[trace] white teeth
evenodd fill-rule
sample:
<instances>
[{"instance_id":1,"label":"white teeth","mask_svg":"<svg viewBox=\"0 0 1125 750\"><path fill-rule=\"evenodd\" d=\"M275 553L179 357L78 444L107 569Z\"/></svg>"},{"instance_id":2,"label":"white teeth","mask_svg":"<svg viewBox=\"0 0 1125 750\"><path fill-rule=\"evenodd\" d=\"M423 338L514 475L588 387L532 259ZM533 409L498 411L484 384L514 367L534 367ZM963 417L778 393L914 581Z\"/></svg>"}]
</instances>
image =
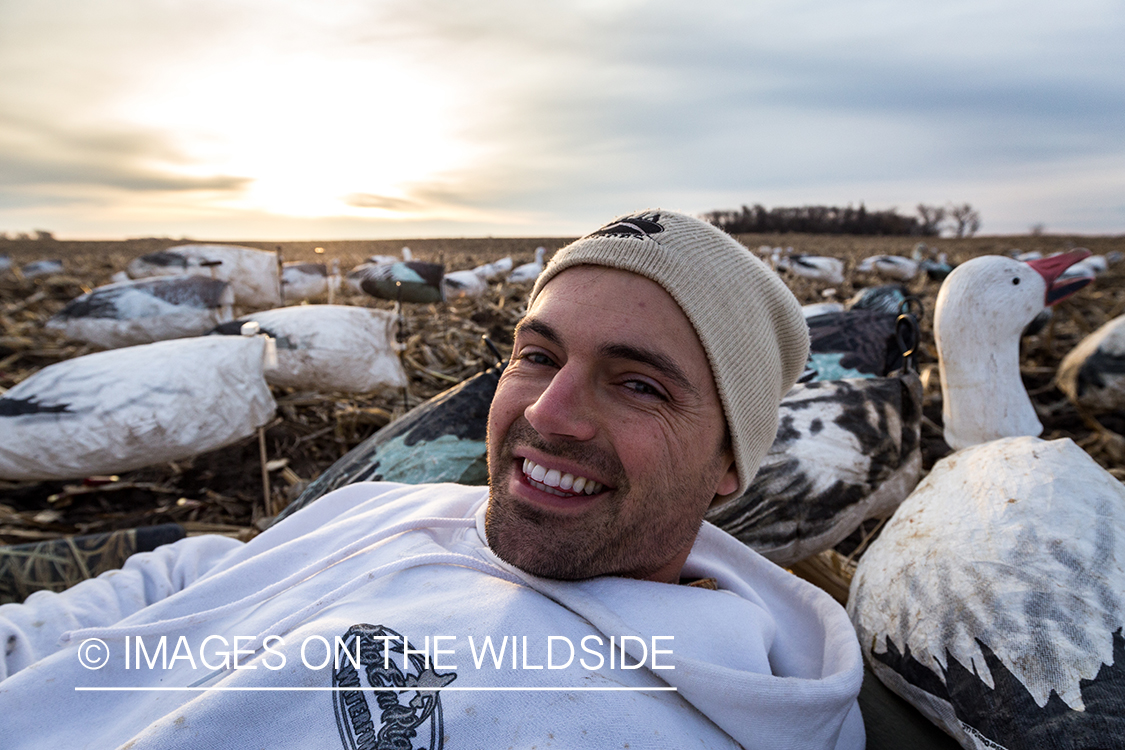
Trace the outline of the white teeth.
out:
<instances>
[{"instance_id":1,"label":"white teeth","mask_svg":"<svg viewBox=\"0 0 1125 750\"><path fill-rule=\"evenodd\" d=\"M604 488L602 484L584 477L577 477L569 473L563 474L560 470L554 469L549 470L526 458L523 462L523 471L527 477L542 488L567 490L571 493L591 495L601 492ZM551 494L561 494L556 491Z\"/></svg>"}]
</instances>

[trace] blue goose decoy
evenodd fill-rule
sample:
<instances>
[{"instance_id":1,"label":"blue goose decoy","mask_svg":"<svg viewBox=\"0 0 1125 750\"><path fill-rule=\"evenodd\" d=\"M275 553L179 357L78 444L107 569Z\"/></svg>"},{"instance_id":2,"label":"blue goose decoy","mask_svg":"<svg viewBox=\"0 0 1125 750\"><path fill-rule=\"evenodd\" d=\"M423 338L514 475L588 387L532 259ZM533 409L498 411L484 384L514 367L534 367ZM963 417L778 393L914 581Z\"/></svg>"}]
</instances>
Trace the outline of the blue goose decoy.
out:
<instances>
[{"instance_id":1,"label":"blue goose decoy","mask_svg":"<svg viewBox=\"0 0 1125 750\"><path fill-rule=\"evenodd\" d=\"M437 395L386 426L347 453L316 479L278 516L277 521L289 515L331 491L352 483L366 481L394 481L412 484L447 481L471 485L485 485L488 479L486 433L488 414L503 366L497 365Z\"/></svg>"},{"instance_id":2,"label":"blue goose decoy","mask_svg":"<svg viewBox=\"0 0 1125 750\"><path fill-rule=\"evenodd\" d=\"M364 293L377 298L403 302L422 303L443 302L443 287L444 265L411 260L397 262L387 265L363 264L350 272L349 277L355 281Z\"/></svg>"},{"instance_id":3,"label":"blue goose decoy","mask_svg":"<svg viewBox=\"0 0 1125 750\"><path fill-rule=\"evenodd\" d=\"M125 281L99 287L74 299L47 321L46 326L60 331L70 339L92 343L108 349L138 345L164 340L200 335L215 326L233 319L234 292L227 282L200 276L171 276Z\"/></svg>"},{"instance_id":4,"label":"blue goose decoy","mask_svg":"<svg viewBox=\"0 0 1125 750\"><path fill-rule=\"evenodd\" d=\"M968 748L1104 748L1120 746L1125 730L1125 570L1125 487L1068 439L1044 441L1036 437L1042 429L1020 380L1018 343L1021 330L1044 307L1079 289L1085 281L1060 279L1061 272L1083 253L1022 263L998 255L976 258L957 267L940 290L935 315L947 443L959 450L939 461L913 494L906 499L860 560L853 580L848 608L868 662L879 679Z\"/></svg>"},{"instance_id":5,"label":"blue goose decoy","mask_svg":"<svg viewBox=\"0 0 1125 750\"><path fill-rule=\"evenodd\" d=\"M849 310L873 310L897 315L900 311L905 300L912 295L902 284L885 284L862 289L855 293L852 298L847 301L845 308Z\"/></svg>"},{"instance_id":6,"label":"blue goose decoy","mask_svg":"<svg viewBox=\"0 0 1125 750\"><path fill-rule=\"evenodd\" d=\"M917 326L912 315L907 326L899 325L899 314L860 309L822 314L807 319L810 335L810 367L817 372L816 380L836 380L848 378L884 377L903 367L902 351L914 351L917 345Z\"/></svg>"}]
</instances>

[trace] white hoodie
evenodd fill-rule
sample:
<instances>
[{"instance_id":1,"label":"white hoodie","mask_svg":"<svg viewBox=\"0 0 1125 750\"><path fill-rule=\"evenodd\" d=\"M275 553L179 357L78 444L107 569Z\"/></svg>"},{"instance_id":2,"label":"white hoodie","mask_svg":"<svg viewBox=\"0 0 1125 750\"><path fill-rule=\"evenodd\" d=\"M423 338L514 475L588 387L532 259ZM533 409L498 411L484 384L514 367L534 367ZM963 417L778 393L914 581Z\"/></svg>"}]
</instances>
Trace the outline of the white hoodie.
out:
<instances>
[{"instance_id":1,"label":"white hoodie","mask_svg":"<svg viewBox=\"0 0 1125 750\"><path fill-rule=\"evenodd\" d=\"M858 643L844 611L826 594L777 567L715 527L704 523L683 575L717 578L720 591L613 577L567 582L537 578L504 563L487 548L483 528L486 487L362 483L332 492L246 544L216 537L190 538L129 559L125 566L59 594L35 593L25 604L0 606L0 643L6 643L0 686L0 737L5 748L307 747L380 748L630 747L863 748L864 733L856 698L863 677Z\"/></svg>"}]
</instances>

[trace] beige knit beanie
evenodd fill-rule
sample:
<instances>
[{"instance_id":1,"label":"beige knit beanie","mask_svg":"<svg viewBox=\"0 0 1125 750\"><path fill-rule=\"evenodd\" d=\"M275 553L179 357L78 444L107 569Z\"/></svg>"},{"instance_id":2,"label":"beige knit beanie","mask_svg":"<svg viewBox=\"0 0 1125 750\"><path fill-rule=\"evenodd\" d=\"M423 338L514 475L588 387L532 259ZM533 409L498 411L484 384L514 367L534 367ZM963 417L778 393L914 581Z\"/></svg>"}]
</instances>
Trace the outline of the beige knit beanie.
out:
<instances>
[{"instance_id":1,"label":"beige knit beanie","mask_svg":"<svg viewBox=\"0 0 1125 750\"><path fill-rule=\"evenodd\" d=\"M633 272L659 283L678 303L695 329L706 352L730 432L740 485L737 493L717 499L719 503L743 495L776 436L780 400L804 370L809 348L808 328L797 300L775 273L736 240L710 224L683 214L658 209L622 217L558 251L538 278L529 299L529 306L552 277L575 265L600 265Z\"/></svg>"}]
</instances>

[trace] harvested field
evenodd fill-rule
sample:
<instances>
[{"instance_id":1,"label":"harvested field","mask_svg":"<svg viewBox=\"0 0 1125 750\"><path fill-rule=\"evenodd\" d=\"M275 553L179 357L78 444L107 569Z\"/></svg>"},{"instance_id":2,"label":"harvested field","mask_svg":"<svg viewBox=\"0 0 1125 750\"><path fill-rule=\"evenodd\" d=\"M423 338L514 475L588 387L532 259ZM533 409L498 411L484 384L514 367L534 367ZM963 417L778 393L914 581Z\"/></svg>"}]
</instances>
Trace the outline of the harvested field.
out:
<instances>
[{"instance_id":1,"label":"harvested field","mask_svg":"<svg viewBox=\"0 0 1125 750\"><path fill-rule=\"evenodd\" d=\"M279 413L264 431L272 507L281 508L309 482L351 448L412 407L495 362L481 338L487 334L507 357L512 328L523 312L530 285L496 283L484 298L439 305L403 305L400 335L403 360L410 382L405 392L379 395L298 392L274 387ZM180 523L191 533L219 532L247 539L259 532L269 517L263 491L259 442L257 437L181 462L156 465L110 478L74 482L0 483L0 544L10 544L170 522ZM0 240L0 256L9 255L15 267L37 259L62 258L64 274L27 280L12 272L0 273L0 389L6 390L47 365L96 350L93 346L68 342L42 325L69 300L103 283L135 257L190 241L152 238L112 242L79 242L44 240ZM1025 340L1022 361L1024 380L1045 426L1044 438L1071 437L1120 478L1125 478L1125 438L1093 432L1052 383L1059 360L1085 335L1125 310L1125 264L1121 264L1057 308L1051 327ZM570 240L562 238L242 243L235 244L281 251L285 260L338 261L345 271L372 254L396 255L408 244L417 260L443 262L448 270L464 269L511 255L516 265L533 259L536 246L546 246L549 254ZM880 279L859 277L851 271L863 257L879 253L908 256L917 239L789 235L740 235L751 250L763 245L793 247L795 252L836 256L846 260L849 274L834 296L843 301L861 287L881 283ZM956 263L977 255L1003 253L1015 248L1047 254L1081 245L1099 254L1125 250L1125 237L1022 236L927 240ZM927 467L948 450L940 435L941 407L932 334L932 312L939 284L918 277L908 285L925 303L919 366L928 382L923 433ZM824 284L788 276L787 281L802 303L823 301ZM393 310L393 303L343 293L336 301ZM1125 414L1102 417L1103 424L1116 433L1125 433Z\"/></svg>"}]
</instances>

